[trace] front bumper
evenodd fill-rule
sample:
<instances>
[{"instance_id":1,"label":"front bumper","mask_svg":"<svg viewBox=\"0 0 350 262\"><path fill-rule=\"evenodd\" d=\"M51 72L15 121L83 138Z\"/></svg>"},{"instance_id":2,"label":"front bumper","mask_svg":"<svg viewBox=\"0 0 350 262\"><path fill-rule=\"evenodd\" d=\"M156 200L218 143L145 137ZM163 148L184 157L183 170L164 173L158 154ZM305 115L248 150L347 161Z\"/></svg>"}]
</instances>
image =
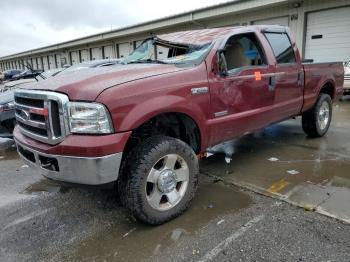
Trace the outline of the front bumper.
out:
<instances>
[{"instance_id":1,"label":"front bumper","mask_svg":"<svg viewBox=\"0 0 350 262\"><path fill-rule=\"evenodd\" d=\"M27 147L15 139L18 153L25 163L37 170L43 175L49 178L56 180L75 183L84 184L95 185L108 183L117 180L122 157L122 152L99 157L84 157L68 156L49 154L43 153Z\"/></svg>"}]
</instances>

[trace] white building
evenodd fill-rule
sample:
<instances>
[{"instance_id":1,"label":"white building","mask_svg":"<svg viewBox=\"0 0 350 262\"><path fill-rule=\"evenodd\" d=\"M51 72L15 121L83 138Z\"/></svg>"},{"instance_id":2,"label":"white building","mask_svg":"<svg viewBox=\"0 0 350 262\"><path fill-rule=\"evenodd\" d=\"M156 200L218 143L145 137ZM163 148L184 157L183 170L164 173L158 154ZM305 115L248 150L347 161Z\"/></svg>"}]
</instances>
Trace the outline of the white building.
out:
<instances>
[{"instance_id":1,"label":"white building","mask_svg":"<svg viewBox=\"0 0 350 262\"><path fill-rule=\"evenodd\" d=\"M206 28L256 24L277 24L289 26L294 34L298 45L304 58L313 58L315 62L338 61L350 61L350 0L237 0L231 2L203 8L172 16L97 34L82 38L19 53L0 58L0 70L23 68L22 63L30 63L35 68L49 69L63 66L65 64L75 64L84 61L105 58L119 58L127 56L142 40L152 35L177 31Z\"/></svg>"}]
</instances>

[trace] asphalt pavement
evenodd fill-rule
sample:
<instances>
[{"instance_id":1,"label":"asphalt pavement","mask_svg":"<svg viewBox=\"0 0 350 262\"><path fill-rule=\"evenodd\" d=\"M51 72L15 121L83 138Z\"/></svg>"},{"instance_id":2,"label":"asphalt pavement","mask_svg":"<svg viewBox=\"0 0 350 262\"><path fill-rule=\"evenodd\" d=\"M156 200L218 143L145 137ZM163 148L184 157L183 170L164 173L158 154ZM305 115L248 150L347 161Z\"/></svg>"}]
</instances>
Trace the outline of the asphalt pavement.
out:
<instances>
[{"instance_id":1,"label":"asphalt pavement","mask_svg":"<svg viewBox=\"0 0 350 262\"><path fill-rule=\"evenodd\" d=\"M191 208L179 218L160 226L148 226L135 221L119 203L113 185L98 186L84 186L51 181L32 170L19 159L11 140L0 140L0 261L280 261L350 261L350 226L346 219L350 209L348 204L350 155L350 128L349 124L350 100L345 100L335 107L333 124L326 137L314 140L306 138L301 129L299 119L290 120L234 141L232 160L228 165L221 154L215 155L201 161L200 187Z\"/></svg>"}]
</instances>

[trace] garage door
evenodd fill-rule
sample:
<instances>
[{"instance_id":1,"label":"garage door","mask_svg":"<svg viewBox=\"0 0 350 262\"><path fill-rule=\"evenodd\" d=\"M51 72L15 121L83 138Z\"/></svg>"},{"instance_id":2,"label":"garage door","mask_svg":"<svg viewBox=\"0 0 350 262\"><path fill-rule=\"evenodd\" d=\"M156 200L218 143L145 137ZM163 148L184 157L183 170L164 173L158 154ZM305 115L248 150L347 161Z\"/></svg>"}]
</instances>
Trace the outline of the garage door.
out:
<instances>
[{"instance_id":1,"label":"garage door","mask_svg":"<svg viewBox=\"0 0 350 262\"><path fill-rule=\"evenodd\" d=\"M315 62L347 61L350 60L350 7L343 7L345 8L340 8L311 13L307 14L307 25L305 49L305 58L314 59Z\"/></svg>"},{"instance_id":2,"label":"garage door","mask_svg":"<svg viewBox=\"0 0 350 262\"><path fill-rule=\"evenodd\" d=\"M37 69L43 69L43 66L41 57L37 57L36 60L37 65Z\"/></svg>"},{"instance_id":3,"label":"garage door","mask_svg":"<svg viewBox=\"0 0 350 262\"><path fill-rule=\"evenodd\" d=\"M104 46L104 59L109 59L113 58L113 47L111 46Z\"/></svg>"},{"instance_id":4,"label":"garage door","mask_svg":"<svg viewBox=\"0 0 350 262\"><path fill-rule=\"evenodd\" d=\"M120 43L122 44L118 44L119 50L119 58L123 58L127 57L130 53L131 52L130 48L130 44L128 43Z\"/></svg>"},{"instance_id":5,"label":"garage door","mask_svg":"<svg viewBox=\"0 0 350 262\"><path fill-rule=\"evenodd\" d=\"M137 40L139 41L135 41L135 50L137 48L142 44L143 40Z\"/></svg>"},{"instance_id":6,"label":"garage door","mask_svg":"<svg viewBox=\"0 0 350 262\"><path fill-rule=\"evenodd\" d=\"M98 47L96 48L92 48L91 51L92 60L96 60L101 59L103 58L102 53L102 47Z\"/></svg>"},{"instance_id":7,"label":"garage door","mask_svg":"<svg viewBox=\"0 0 350 262\"><path fill-rule=\"evenodd\" d=\"M79 55L78 51L72 51L71 53L70 51L71 65L72 65L80 63Z\"/></svg>"},{"instance_id":8,"label":"garage door","mask_svg":"<svg viewBox=\"0 0 350 262\"><path fill-rule=\"evenodd\" d=\"M254 25L274 25L289 26L289 18L288 16L284 16L284 17L271 18L267 19L259 20L253 22Z\"/></svg>"},{"instance_id":9,"label":"garage door","mask_svg":"<svg viewBox=\"0 0 350 262\"><path fill-rule=\"evenodd\" d=\"M49 65L50 69L56 68L56 65L55 60L53 55L49 55L48 57Z\"/></svg>"},{"instance_id":10,"label":"garage door","mask_svg":"<svg viewBox=\"0 0 350 262\"><path fill-rule=\"evenodd\" d=\"M84 50L80 50L81 62L87 61L91 60L88 58L90 57L89 50L85 49Z\"/></svg>"},{"instance_id":11,"label":"garage door","mask_svg":"<svg viewBox=\"0 0 350 262\"><path fill-rule=\"evenodd\" d=\"M59 54L55 54L55 59L57 67L59 68L63 67L63 64L61 64L61 55Z\"/></svg>"},{"instance_id":12,"label":"garage door","mask_svg":"<svg viewBox=\"0 0 350 262\"><path fill-rule=\"evenodd\" d=\"M45 71L49 69L48 60L47 56L43 56L42 58L43 62L43 68Z\"/></svg>"},{"instance_id":13,"label":"garage door","mask_svg":"<svg viewBox=\"0 0 350 262\"><path fill-rule=\"evenodd\" d=\"M164 59L168 57L169 48L163 47L158 45L157 47L156 45L157 55L157 59Z\"/></svg>"}]
</instances>

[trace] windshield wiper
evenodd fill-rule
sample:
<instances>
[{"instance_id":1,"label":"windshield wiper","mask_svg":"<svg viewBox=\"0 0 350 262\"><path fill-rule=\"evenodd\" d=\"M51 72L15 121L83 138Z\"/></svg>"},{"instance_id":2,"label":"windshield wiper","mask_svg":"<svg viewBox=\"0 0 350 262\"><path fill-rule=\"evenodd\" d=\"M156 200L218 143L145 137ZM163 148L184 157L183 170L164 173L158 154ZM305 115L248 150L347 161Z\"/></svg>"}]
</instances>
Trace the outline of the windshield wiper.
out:
<instances>
[{"instance_id":1,"label":"windshield wiper","mask_svg":"<svg viewBox=\"0 0 350 262\"><path fill-rule=\"evenodd\" d=\"M152 63L165 64L169 64L165 62L157 59L139 59L141 60L136 60L127 62L127 64L138 63Z\"/></svg>"}]
</instances>

